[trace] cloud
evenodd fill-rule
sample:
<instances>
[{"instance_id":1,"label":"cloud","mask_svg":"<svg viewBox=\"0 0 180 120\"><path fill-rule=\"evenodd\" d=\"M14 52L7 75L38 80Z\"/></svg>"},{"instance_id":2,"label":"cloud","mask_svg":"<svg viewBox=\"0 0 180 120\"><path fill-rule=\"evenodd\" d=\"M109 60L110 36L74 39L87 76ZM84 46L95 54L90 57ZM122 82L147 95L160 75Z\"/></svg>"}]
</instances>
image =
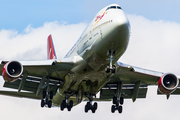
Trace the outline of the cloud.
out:
<instances>
[{"instance_id":1,"label":"cloud","mask_svg":"<svg viewBox=\"0 0 180 120\"><path fill-rule=\"evenodd\" d=\"M117 113L113 114L110 111L112 103L110 102L99 102L98 107L97 113L93 114L90 112L87 114L84 113L84 107L86 103L84 102L79 105L74 107L70 113L66 111L62 112L57 108L48 109L44 108L40 108L40 101L33 100L29 99L22 99L4 96L0 96L1 100L1 108L0 110L1 114L0 118L9 120L15 118L20 120L27 119L25 120L40 119L48 120L51 119L55 120L82 119L118 119L135 120L144 119L148 120L157 119L168 119L175 118L179 118L178 114L179 108L179 97L173 96L167 101L165 96L156 96L157 87L149 87L146 99L139 99L134 103L130 100L125 100L125 104L123 106L123 112L121 115ZM152 21L141 16L133 15L128 15L131 25L131 36L128 48L124 55L119 60L126 63L145 68L166 72L172 72L180 75L179 61L180 61L179 53L180 51L180 35L179 37L180 29L180 23L173 22L160 20L158 21ZM56 22L50 22L44 23L44 25L37 28L34 28L30 25L21 33L15 30L6 30L4 29L0 30L0 38L1 42L0 47L0 59L29 60L33 60L46 59L46 40L48 35L52 34L53 39L57 55L59 59L62 59L68 51L74 44L81 34L87 23L69 24L63 23L54 21ZM1 78L1 82L3 85L3 81Z\"/></svg>"},{"instance_id":2,"label":"cloud","mask_svg":"<svg viewBox=\"0 0 180 120\"><path fill-rule=\"evenodd\" d=\"M56 21L54 22L44 23L44 25L40 27L36 28L32 28L30 25L26 28L25 29L23 33L18 33L18 31L12 30L6 30L2 29L0 32L0 38L1 42L0 47L1 48L0 55L0 59L6 59L27 60L46 59L47 45L47 38L49 34L52 34L53 39L56 51L57 51L57 56L62 59L68 51L75 43L87 24L85 23L74 24L70 24L62 23Z\"/></svg>"},{"instance_id":3,"label":"cloud","mask_svg":"<svg viewBox=\"0 0 180 120\"><path fill-rule=\"evenodd\" d=\"M179 36L180 30L180 23L173 22L161 20L157 21L152 21L141 16L133 15L128 15L129 21L130 19L131 29L131 35L129 45L127 50L122 58L123 61L134 65L164 72L172 72L177 74L179 73L180 75L180 69L178 66L180 59L180 46L179 48L180 40L180 34Z\"/></svg>"}]
</instances>

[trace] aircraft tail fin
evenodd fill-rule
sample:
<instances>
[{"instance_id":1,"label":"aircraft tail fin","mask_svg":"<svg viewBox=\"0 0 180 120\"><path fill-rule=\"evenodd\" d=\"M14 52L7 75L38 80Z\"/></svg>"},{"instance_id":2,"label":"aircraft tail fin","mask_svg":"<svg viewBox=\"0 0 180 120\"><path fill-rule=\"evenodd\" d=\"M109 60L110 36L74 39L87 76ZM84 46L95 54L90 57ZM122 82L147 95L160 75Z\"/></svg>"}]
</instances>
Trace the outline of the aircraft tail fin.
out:
<instances>
[{"instance_id":1,"label":"aircraft tail fin","mask_svg":"<svg viewBox=\"0 0 180 120\"><path fill-rule=\"evenodd\" d=\"M55 50L52 38L51 33L48 37L47 42L47 59L57 59Z\"/></svg>"}]
</instances>

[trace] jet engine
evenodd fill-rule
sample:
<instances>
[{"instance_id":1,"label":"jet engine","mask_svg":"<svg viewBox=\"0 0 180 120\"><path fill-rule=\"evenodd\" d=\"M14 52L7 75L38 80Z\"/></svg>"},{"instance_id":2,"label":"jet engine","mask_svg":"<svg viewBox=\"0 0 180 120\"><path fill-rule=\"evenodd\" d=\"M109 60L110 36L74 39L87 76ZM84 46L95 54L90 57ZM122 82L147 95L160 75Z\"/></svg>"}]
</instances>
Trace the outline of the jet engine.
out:
<instances>
[{"instance_id":1,"label":"jet engine","mask_svg":"<svg viewBox=\"0 0 180 120\"><path fill-rule=\"evenodd\" d=\"M176 90L178 86L179 82L178 78L173 74L169 73L164 74L159 80L158 83L158 87L159 91L163 94L167 94L166 95L170 94Z\"/></svg>"},{"instance_id":2,"label":"jet engine","mask_svg":"<svg viewBox=\"0 0 180 120\"><path fill-rule=\"evenodd\" d=\"M3 68L2 73L2 75L3 77L6 82L12 82L16 80L21 76L23 71L23 67L22 64L16 61L11 61L7 63L6 63Z\"/></svg>"}]
</instances>

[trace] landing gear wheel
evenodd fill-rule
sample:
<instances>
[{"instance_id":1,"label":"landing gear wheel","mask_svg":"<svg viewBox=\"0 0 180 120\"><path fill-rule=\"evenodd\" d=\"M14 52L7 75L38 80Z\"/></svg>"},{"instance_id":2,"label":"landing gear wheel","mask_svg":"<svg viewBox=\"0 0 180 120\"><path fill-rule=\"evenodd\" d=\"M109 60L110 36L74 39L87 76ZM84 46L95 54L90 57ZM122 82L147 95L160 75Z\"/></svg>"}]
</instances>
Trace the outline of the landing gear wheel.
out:
<instances>
[{"instance_id":1,"label":"landing gear wheel","mask_svg":"<svg viewBox=\"0 0 180 120\"><path fill-rule=\"evenodd\" d=\"M68 111L71 111L71 107L72 108L69 104L69 106L67 106Z\"/></svg>"},{"instance_id":2,"label":"landing gear wheel","mask_svg":"<svg viewBox=\"0 0 180 120\"><path fill-rule=\"evenodd\" d=\"M91 104L90 102L87 102L87 107L89 111Z\"/></svg>"},{"instance_id":3,"label":"landing gear wheel","mask_svg":"<svg viewBox=\"0 0 180 120\"><path fill-rule=\"evenodd\" d=\"M50 99L53 99L53 93L54 92L50 91Z\"/></svg>"},{"instance_id":4,"label":"landing gear wheel","mask_svg":"<svg viewBox=\"0 0 180 120\"><path fill-rule=\"evenodd\" d=\"M115 73L116 71L116 66L114 64L112 67L112 73Z\"/></svg>"},{"instance_id":5,"label":"landing gear wheel","mask_svg":"<svg viewBox=\"0 0 180 120\"><path fill-rule=\"evenodd\" d=\"M96 111L98 106L96 101L93 106L93 107Z\"/></svg>"},{"instance_id":6,"label":"landing gear wheel","mask_svg":"<svg viewBox=\"0 0 180 120\"><path fill-rule=\"evenodd\" d=\"M50 99L47 104L49 109L50 108L52 107L52 101Z\"/></svg>"},{"instance_id":7,"label":"landing gear wheel","mask_svg":"<svg viewBox=\"0 0 180 120\"><path fill-rule=\"evenodd\" d=\"M42 94L42 98L45 99L46 97L46 91L43 91Z\"/></svg>"},{"instance_id":8,"label":"landing gear wheel","mask_svg":"<svg viewBox=\"0 0 180 120\"><path fill-rule=\"evenodd\" d=\"M124 98L122 97L120 97L120 103L122 106L124 102Z\"/></svg>"},{"instance_id":9,"label":"landing gear wheel","mask_svg":"<svg viewBox=\"0 0 180 120\"><path fill-rule=\"evenodd\" d=\"M117 102L117 97L115 95L113 98L113 104L116 104Z\"/></svg>"},{"instance_id":10,"label":"landing gear wheel","mask_svg":"<svg viewBox=\"0 0 180 120\"><path fill-rule=\"evenodd\" d=\"M73 105L73 101L71 100L69 104L69 105L72 109Z\"/></svg>"},{"instance_id":11,"label":"landing gear wheel","mask_svg":"<svg viewBox=\"0 0 180 120\"><path fill-rule=\"evenodd\" d=\"M111 110L112 113L116 112L115 111L115 107L116 106L112 105Z\"/></svg>"},{"instance_id":12,"label":"landing gear wheel","mask_svg":"<svg viewBox=\"0 0 180 120\"><path fill-rule=\"evenodd\" d=\"M45 101L43 100L41 100L41 107L44 107L45 105Z\"/></svg>"},{"instance_id":13,"label":"landing gear wheel","mask_svg":"<svg viewBox=\"0 0 180 120\"><path fill-rule=\"evenodd\" d=\"M97 109L98 106L97 101L96 103L95 101L93 105L93 97L95 95L88 93L85 94L85 96L90 100L86 103L85 108L86 109L84 109L86 113L90 110L93 112L91 113L95 113Z\"/></svg>"},{"instance_id":14,"label":"landing gear wheel","mask_svg":"<svg viewBox=\"0 0 180 120\"><path fill-rule=\"evenodd\" d=\"M119 106L118 108L118 112L121 113L122 113L122 106Z\"/></svg>"},{"instance_id":15,"label":"landing gear wheel","mask_svg":"<svg viewBox=\"0 0 180 120\"><path fill-rule=\"evenodd\" d=\"M63 111L64 109L63 105L62 107L61 105L60 110Z\"/></svg>"},{"instance_id":16,"label":"landing gear wheel","mask_svg":"<svg viewBox=\"0 0 180 120\"><path fill-rule=\"evenodd\" d=\"M44 107L46 104L48 108L51 108L52 107L52 103L51 99L53 98L53 94L51 91L50 93L46 91L43 91L42 94L41 107ZM50 97L50 101L49 98L48 97Z\"/></svg>"},{"instance_id":17,"label":"landing gear wheel","mask_svg":"<svg viewBox=\"0 0 180 120\"><path fill-rule=\"evenodd\" d=\"M108 66L106 66L105 71L107 73L111 72L110 71L110 67Z\"/></svg>"},{"instance_id":18,"label":"landing gear wheel","mask_svg":"<svg viewBox=\"0 0 180 120\"><path fill-rule=\"evenodd\" d=\"M64 99L61 104L61 111L63 111L66 106L66 101Z\"/></svg>"},{"instance_id":19,"label":"landing gear wheel","mask_svg":"<svg viewBox=\"0 0 180 120\"><path fill-rule=\"evenodd\" d=\"M88 111L88 108L86 104L85 106L85 113L89 112Z\"/></svg>"},{"instance_id":20,"label":"landing gear wheel","mask_svg":"<svg viewBox=\"0 0 180 120\"><path fill-rule=\"evenodd\" d=\"M95 113L96 110L93 108L91 109L92 113Z\"/></svg>"},{"instance_id":21,"label":"landing gear wheel","mask_svg":"<svg viewBox=\"0 0 180 120\"><path fill-rule=\"evenodd\" d=\"M92 100L91 102L87 102L86 106L85 104L85 110L84 108L86 114L90 109L92 112L93 113L95 113L97 109L98 105L97 102L94 102L93 106L92 104Z\"/></svg>"}]
</instances>

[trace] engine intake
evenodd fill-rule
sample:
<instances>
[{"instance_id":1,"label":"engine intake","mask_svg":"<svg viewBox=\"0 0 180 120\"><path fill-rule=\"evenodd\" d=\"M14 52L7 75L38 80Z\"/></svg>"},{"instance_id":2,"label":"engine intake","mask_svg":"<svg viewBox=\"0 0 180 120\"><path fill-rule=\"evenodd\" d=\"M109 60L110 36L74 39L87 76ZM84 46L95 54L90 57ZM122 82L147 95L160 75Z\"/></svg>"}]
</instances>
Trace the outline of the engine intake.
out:
<instances>
[{"instance_id":1,"label":"engine intake","mask_svg":"<svg viewBox=\"0 0 180 120\"><path fill-rule=\"evenodd\" d=\"M7 63L6 63L3 68L2 73L2 75L5 81L8 82L12 82L18 79L22 74L23 70L23 66L21 65L22 64L16 61L11 61Z\"/></svg>"},{"instance_id":2,"label":"engine intake","mask_svg":"<svg viewBox=\"0 0 180 120\"><path fill-rule=\"evenodd\" d=\"M170 94L176 90L179 84L179 80L178 79L175 75L170 73L167 73L165 74L159 79L158 86L159 91L163 94L167 94L166 95Z\"/></svg>"}]
</instances>

